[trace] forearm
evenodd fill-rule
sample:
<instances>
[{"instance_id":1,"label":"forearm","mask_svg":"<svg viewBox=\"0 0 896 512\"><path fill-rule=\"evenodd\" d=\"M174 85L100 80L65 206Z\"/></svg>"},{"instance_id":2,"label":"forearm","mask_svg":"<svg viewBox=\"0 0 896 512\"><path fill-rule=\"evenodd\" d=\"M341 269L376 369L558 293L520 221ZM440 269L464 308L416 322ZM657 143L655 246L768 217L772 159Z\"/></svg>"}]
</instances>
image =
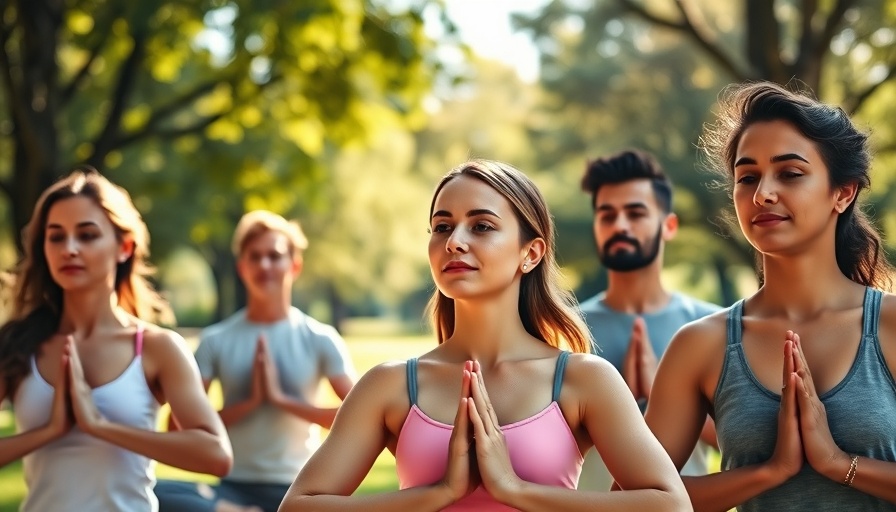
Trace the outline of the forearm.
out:
<instances>
[{"instance_id":1,"label":"forearm","mask_svg":"<svg viewBox=\"0 0 896 512\"><path fill-rule=\"evenodd\" d=\"M339 408L320 408L306 402L296 400L290 397L283 397L273 404L276 406L289 413L312 423L318 424L325 428L329 429L332 425L334 419Z\"/></svg>"},{"instance_id":2,"label":"forearm","mask_svg":"<svg viewBox=\"0 0 896 512\"><path fill-rule=\"evenodd\" d=\"M227 439L208 431L197 428L168 432L161 432L139 429L108 421L103 421L91 429L90 434L120 447L168 465L189 471L224 477L229 471L232 464L232 453Z\"/></svg>"},{"instance_id":3,"label":"forearm","mask_svg":"<svg viewBox=\"0 0 896 512\"><path fill-rule=\"evenodd\" d=\"M896 503L896 463L878 460L865 457L858 457L855 472L852 481L852 487L862 492L892 503ZM830 479L840 484L844 483L846 477L849 472L852 456L846 456L833 462L830 467L823 474Z\"/></svg>"},{"instance_id":4,"label":"forearm","mask_svg":"<svg viewBox=\"0 0 896 512\"><path fill-rule=\"evenodd\" d=\"M757 464L697 477L682 477L695 512L725 512L766 491L782 484L787 479L777 475L767 465Z\"/></svg>"},{"instance_id":5,"label":"forearm","mask_svg":"<svg viewBox=\"0 0 896 512\"><path fill-rule=\"evenodd\" d=\"M0 468L27 455L33 451L54 440L62 435L54 432L47 426L32 430L0 439Z\"/></svg>"},{"instance_id":6,"label":"forearm","mask_svg":"<svg viewBox=\"0 0 896 512\"><path fill-rule=\"evenodd\" d=\"M224 426L229 426L238 423L257 409L260 404L256 401L250 399L228 405L225 405L218 413Z\"/></svg>"},{"instance_id":7,"label":"forearm","mask_svg":"<svg viewBox=\"0 0 896 512\"><path fill-rule=\"evenodd\" d=\"M571 512L580 511L639 511L646 510L664 512L673 512L691 511L691 505L685 493L659 489L641 489L626 491L605 492L599 491L585 491L523 482L519 489L500 498L501 502L511 507L524 511L562 510Z\"/></svg>"},{"instance_id":8,"label":"forearm","mask_svg":"<svg viewBox=\"0 0 896 512\"><path fill-rule=\"evenodd\" d=\"M304 494L289 492L280 505L278 512L312 512L316 511L329 512L353 512L361 509L367 512L396 512L410 510L423 512L430 511L439 511L453 503L453 499L448 489L440 485L432 485L406 489L389 493L355 496L326 495L320 494Z\"/></svg>"}]
</instances>

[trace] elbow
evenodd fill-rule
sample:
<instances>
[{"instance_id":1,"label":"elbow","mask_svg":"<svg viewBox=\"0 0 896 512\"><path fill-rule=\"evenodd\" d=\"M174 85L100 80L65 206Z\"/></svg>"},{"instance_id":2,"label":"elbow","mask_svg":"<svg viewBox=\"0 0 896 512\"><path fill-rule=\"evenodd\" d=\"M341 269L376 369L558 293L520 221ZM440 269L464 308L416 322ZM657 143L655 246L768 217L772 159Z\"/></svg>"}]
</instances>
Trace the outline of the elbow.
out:
<instances>
[{"instance_id":1,"label":"elbow","mask_svg":"<svg viewBox=\"0 0 896 512\"><path fill-rule=\"evenodd\" d=\"M218 477L226 477L230 472L233 465L233 457L231 448L228 441L219 445L207 462L208 465L206 473Z\"/></svg>"},{"instance_id":2,"label":"elbow","mask_svg":"<svg viewBox=\"0 0 896 512\"><path fill-rule=\"evenodd\" d=\"M233 456L230 450L222 450L214 459L212 463L212 470L211 474L218 477L224 477L229 474L233 466Z\"/></svg>"}]
</instances>

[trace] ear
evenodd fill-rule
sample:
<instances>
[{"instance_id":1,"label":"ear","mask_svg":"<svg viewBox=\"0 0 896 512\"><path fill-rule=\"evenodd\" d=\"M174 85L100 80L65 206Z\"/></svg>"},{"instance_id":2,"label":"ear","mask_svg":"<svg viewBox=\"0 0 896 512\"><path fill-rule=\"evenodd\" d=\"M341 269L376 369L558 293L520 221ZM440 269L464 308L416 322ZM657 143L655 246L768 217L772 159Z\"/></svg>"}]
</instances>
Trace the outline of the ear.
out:
<instances>
[{"instance_id":1,"label":"ear","mask_svg":"<svg viewBox=\"0 0 896 512\"><path fill-rule=\"evenodd\" d=\"M294 279L298 277L301 273L303 269L303 258L301 254L298 254L293 260L291 268L292 274Z\"/></svg>"},{"instance_id":2,"label":"ear","mask_svg":"<svg viewBox=\"0 0 896 512\"><path fill-rule=\"evenodd\" d=\"M668 241L673 239L676 235L678 230L679 224L679 219L675 213L668 213L662 222L662 227L663 233L662 237L664 241Z\"/></svg>"},{"instance_id":3,"label":"ear","mask_svg":"<svg viewBox=\"0 0 896 512\"><path fill-rule=\"evenodd\" d=\"M519 264L519 267L523 273L527 273L534 269L545 255L547 247L543 238L538 237L524 245L523 249L521 252L521 260Z\"/></svg>"},{"instance_id":4,"label":"ear","mask_svg":"<svg viewBox=\"0 0 896 512\"><path fill-rule=\"evenodd\" d=\"M834 206L835 210L839 213L843 213L856 198L858 191L858 185L856 182L852 182L838 187L835 190L836 193L834 197L835 201Z\"/></svg>"},{"instance_id":5,"label":"ear","mask_svg":"<svg viewBox=\"0 0 896 512\"><path fill-rule=\"evenodd\" d=\"M135 247L135 243L132 238L128 237L121 242L117 259L118 263L120 264L125 262L133 256Z\"/></svg>"}]
</instances>

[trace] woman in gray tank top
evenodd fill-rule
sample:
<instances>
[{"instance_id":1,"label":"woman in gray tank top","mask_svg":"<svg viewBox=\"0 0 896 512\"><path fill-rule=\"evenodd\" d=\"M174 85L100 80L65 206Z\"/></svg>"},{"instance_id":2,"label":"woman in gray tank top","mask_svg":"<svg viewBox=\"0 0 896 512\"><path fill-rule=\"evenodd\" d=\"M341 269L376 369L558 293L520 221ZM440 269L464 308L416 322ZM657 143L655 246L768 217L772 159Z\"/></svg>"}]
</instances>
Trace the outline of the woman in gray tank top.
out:
<instances>
[{"instance_id":1,"label":"woman in gray tank top","mask_svg":"<svg viewBox=\"0 0 896 512\"><path fill-rule=\"evenodd\" d=\"M869 186L870 156L866 138L841 109L821 103L806 93L794 92L770 83L747 83L726 89L717 120L706 132L701 142L728 186L739 228L759 255L761 288L730 308L683 327L674 338L661 363L645 419L680 469L693 449L707 413L715 418L722 457L721 473L683 478L696 510L789 511L896 510L896 297L877 288L889 288L891 269L881 251L881 237L855 202L860 192Z\"/></svg>"}]
</instances>

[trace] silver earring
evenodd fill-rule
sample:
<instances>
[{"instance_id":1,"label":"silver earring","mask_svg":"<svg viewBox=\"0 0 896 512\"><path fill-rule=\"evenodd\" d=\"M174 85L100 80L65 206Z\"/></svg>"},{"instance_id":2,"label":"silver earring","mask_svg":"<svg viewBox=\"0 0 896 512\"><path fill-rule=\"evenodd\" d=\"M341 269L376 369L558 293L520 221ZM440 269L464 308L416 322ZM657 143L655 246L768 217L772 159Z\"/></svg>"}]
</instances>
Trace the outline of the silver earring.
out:
<instances>
[{"instance_id":1,"label":"silver earring","mask_svg":"<svg viewBox=\"0 0 896 512\"><path fill-rule=\"evenodd\" d=\"M524 271L527 270L528 266L528 263L524 263L522 268L523 268Z\"/></svg>"}]
</instances>

